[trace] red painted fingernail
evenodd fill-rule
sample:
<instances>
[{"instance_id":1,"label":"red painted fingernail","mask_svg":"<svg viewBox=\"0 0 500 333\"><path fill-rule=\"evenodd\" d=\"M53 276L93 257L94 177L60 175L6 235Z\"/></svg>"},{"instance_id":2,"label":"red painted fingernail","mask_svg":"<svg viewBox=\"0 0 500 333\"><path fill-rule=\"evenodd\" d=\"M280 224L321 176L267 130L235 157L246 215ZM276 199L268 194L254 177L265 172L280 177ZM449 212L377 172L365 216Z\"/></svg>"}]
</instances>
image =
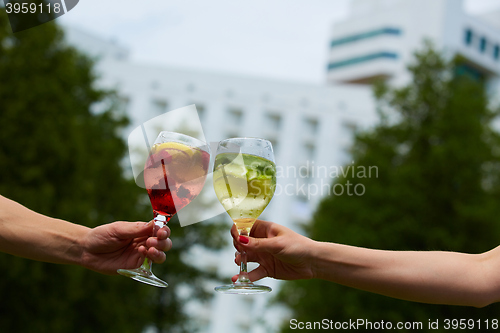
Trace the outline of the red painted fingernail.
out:
<instances>
[{"instance_id":1,"label":"red painted fingernail","mask_svg":"<svg viewBox=\"0 0 500 333\"><path fill-rule=\"evenodd\" d=\"M240 234L239 239L239 241L243 244L248 244L249 242L249 238L246 236L241 236Z\"/></svg>"}]
</instances>

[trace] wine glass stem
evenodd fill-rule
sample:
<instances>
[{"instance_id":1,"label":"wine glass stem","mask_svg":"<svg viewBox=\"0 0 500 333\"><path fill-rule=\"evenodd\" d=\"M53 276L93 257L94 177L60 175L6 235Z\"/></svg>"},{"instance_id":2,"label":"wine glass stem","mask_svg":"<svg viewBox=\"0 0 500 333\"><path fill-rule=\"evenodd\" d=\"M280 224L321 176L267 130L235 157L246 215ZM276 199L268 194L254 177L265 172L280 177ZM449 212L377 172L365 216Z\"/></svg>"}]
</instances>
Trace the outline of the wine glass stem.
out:
<instances>
[{"instance_id":1,"label":"wine glass stem","mask_svg":"<svg viewBox=\"0 0 500 333\"><path fill-rule=\"evenodd\" d=\"M152 236L155 237L158 230L163 227L166 226L172 215L164 215L157 213L159 212L154 211L154 219L155 227L153 228L153 232ZM141 268L147 272L150 272L152 275L152 265L153 261L150 258L146 257L141 267Z\"/></svg>"},{"instance_id":2,"label":"wine glass stem","mask_svg":"<svg viewBox=\"0 0 500 333\"><path fill-rule=\"evenodd\" d=\"M147 257L146 257L142 265L142 268L146 271L151 271L152 267L151 268L152 264L152 260Z\"/></svg>"},{"instance_id":3,"label":"wine glass stem","mask_svg":"<svg viewBox=\"0 0 500 333\"><path fill-rule=\"evenodd\" d=\"M251 282L248 276L247 265L247 253L244 251L243 251L239 254L241 255L240 270L238 281L240 283L249 283Z\"/></svg>"}]
</instances>

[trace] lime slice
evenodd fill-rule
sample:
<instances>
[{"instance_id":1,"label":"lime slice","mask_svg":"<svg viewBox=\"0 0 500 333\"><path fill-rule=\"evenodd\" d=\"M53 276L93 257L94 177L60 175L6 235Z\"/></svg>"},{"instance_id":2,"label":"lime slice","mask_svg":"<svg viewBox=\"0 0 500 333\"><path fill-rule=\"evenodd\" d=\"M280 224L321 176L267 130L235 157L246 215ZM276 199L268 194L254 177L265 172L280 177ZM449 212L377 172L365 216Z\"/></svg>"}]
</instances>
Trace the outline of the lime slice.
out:
<instances>
[{"instance_id":1,"label":"lime slice","mask_svg":"<svg viewBox=\"0 0 500 333\"><path fill-rule=\"evenodd\" d=\"M253 170L249 170L246 174L246 177L248 181L258 178L259 178L259 172L255 170L251 169Z\"/></svg>"},{"instance_id":2,"label":"lime slice","mask_svg":"<svg viewBox=\"0 0 500 333\"><path fill-rule=\"evenodd\" d=\"M221 197L219 199L225 198L229 198L230 196L228 190L228 186L224 180L224 179L222 176L214 180L214 188L216 192L217 195Z\"/></svg>"},{"instance_id":3,"label":"lime slice","mask_svg":"<svg viewBox=\"0 0 500 333\"><path fill-rule=\"evenodd\" d=\"M221 169L221 171L227 175L229 175L238 178L246 178L247 170L244 165L239 164L235 163L231 163L224 166L222 166L223 172Z\"/></svg>"},{"instance_id":4,"label":"lime slice","mask_svg":"<svg viewBox=\"0 0 500 333\"><path fill-rule=\"evenodd\" d=\"M249 195L262 196L267 196L271 195L273 191L272 186L272 180L270 179L264 179L262 180L258 179L253 179L255 180L251 180L248 184L248 193Z\"/></svg>"}]
</instances>

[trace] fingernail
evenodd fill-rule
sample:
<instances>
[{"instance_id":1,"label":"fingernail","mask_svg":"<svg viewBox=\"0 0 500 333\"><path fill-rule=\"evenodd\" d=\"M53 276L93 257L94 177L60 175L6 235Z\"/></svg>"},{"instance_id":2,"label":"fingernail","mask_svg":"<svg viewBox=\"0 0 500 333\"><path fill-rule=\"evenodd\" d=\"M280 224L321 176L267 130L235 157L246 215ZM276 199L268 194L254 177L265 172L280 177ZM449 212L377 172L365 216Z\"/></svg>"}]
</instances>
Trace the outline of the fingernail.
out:
<instances>
[{"instance_id":1,"label":"fingernail","mask_svg":"<svg viewBox=\"0 0 500 333\"><path fill-rule=\"evenodd\" d=\"M240 234L239 238L239 242L241 242L243 244L248 244L249 242L249 238L246 236L241 236Z\"/></svg>"}]
</instances>

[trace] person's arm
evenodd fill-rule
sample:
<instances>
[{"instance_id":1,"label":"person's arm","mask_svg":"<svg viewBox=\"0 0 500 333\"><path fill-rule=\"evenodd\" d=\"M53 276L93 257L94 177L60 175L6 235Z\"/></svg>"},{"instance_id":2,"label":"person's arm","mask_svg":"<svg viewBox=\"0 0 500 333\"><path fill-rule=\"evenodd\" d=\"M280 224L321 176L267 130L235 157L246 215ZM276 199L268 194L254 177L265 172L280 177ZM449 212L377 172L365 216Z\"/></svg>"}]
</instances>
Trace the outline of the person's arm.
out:
<instances>
[{"instance_id":1,"label":"person's arm","mask_svg":"<svg viewBox=\"0 0 500 333\"><path fill-rule=\"evenodd\" d=\"M60 264L76 264L105 274L115 274L118 268L136 268L141 264L146 255L156 262L162 262L166 259L163 252L171 247L168 228L163 228L158 231L156 237L148 237L153 234L154 223L138 222L116 222L100 226L92 229L84 226L53 218L37 213L0 195L0 251L29 259Z\"/></svg>"},{"instance_id":2,"label":"person's arm","mask_svg":"<svg viewBox=\"0 0 500 333\"><path fill-rule=\"evenodd\" d=\"M314 277L356 288L400 299L428 303L458 305L465 305L481 307L500 300L499 257L499 248L483 254L469 254L453 252L431 251L388 251L363 248L331 243L315 242L309 251L313 267Z\"/></svg>"},{"instance_id":3,"label":"person's arm","mask_svg":"<svg viewBox=\"0 0 500 333\"><path fill-rule=\"evenodd\" d=\"M426 252L377 250L324 242L317 242L296 233L285 227L269 222L257 221L252 230L251 237L238 237L235 229L231 230L238 250L247 250L248 260L257 262L261 265L249 274L252 281L268 276L285 280L317 278L396 298L419 302L442 304L465 305L481 307L500 300L500 247L482 254L469 254L449 252L430 251ZM239 255L235 261L239 263Z\"/></svg>"}]
</instances>

